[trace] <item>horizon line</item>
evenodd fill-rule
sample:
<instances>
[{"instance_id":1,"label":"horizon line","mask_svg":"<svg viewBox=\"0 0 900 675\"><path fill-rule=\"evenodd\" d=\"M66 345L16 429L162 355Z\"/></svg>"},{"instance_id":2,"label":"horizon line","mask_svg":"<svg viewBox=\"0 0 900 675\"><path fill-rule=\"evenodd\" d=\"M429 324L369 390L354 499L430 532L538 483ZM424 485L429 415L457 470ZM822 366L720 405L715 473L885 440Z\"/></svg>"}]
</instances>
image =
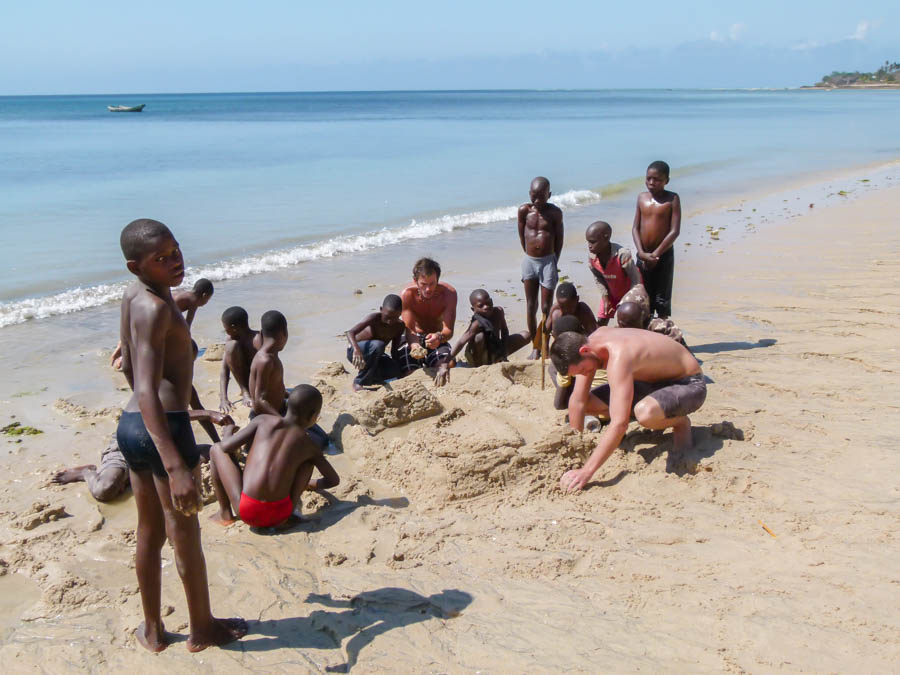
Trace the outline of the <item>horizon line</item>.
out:
<instances>
[{"instance_id":1,"label":"horizon line","mask_svg":"<svg viewBox=\"0 0 900 675\"><path fill-rule=\"evenodd\" d=\"M483 88L464 89L460 88L436 89L402 89L318 90L245 90L223 91L173 91L137 92L96 92L62 93L0 94L0 99L9 98L93 97L191 95L204 96L299 94L385 94L418 93L504 93L527 92L592 92L615 91L784 91L810 88L816 85L791 85L791 86L717 87L601 87L569 88Z\"/></svg>"}]
</instances>

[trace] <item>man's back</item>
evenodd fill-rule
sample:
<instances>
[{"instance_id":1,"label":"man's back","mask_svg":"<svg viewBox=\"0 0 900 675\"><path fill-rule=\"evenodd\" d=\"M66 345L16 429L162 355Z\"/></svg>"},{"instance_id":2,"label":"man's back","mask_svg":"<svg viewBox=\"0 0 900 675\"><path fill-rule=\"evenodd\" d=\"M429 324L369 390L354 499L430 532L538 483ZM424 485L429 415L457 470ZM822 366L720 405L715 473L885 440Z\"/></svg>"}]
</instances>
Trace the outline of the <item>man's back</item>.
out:
<instances>
[{"instance_id":1,"label":"man's back","mask_svg":"<svg viewBox=\"0 0 900 675\"><path fill-rule=\"evenodd\" d=\"M186 410L190 400L193 369L193 355L189 327L173 301L161 298L141 283L135 282L127 289L122 299L120 331L123 358L122 368L134 394L125 409L130 412L138 411L138 397L141 393L142 383L153 382L163 407L167 411ZM157 356L162 362L161 373L142 373L142 354L158 350Z\"/></svg>"},{"instance_id":2,"label":"man's back","mask_svg":"<svg viewBox=\"0 0 900 675\"><path fill-rule=\"evenodd\" d=\"M629 372L632 379L647 382L655 382L677 379L701 373L700 365L690 352L684 347L666 336L640 329L601 327L588 337L588 346L595 354L604 347L608 352L607 371L612 382L615 373Z\"/></svg>"},{"instance_id":3,"label":"man's back","mask_svg":"<svg viewBox=\"0 0 900 675\"><path fill-rule=\"evenodd\" d=\"M290 495L297 471L301 464L312 459L319 451L302 427L286 422L284 418L272 415L261 415L256 418L257 428L247 460L243 476L243 490L248 496L261 501L276 501Z\"/></svg>"}]
</instances>

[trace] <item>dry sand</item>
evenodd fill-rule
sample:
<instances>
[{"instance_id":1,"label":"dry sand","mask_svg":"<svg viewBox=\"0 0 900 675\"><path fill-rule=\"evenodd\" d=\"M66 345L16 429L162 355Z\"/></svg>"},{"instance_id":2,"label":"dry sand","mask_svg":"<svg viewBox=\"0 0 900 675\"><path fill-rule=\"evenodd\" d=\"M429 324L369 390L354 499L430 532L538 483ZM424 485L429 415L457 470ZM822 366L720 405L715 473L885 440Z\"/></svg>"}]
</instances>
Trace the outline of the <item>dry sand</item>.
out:
<instances>
[{"instance_id":1,"label":"dry sand","mask_svg":"<svg viewBox=\"0 0 900 675\"><path fill-rule=\"evenodd\" d=\"M754 201L696 217L737 224L691 248L681 246L676 271L676 318L713 382L705 408L693 415L695 450L673 456L670 436L632 426L622 445L583 494L565 496L557 489L558 476L584 459L597 435L570 432L550 405L552 391L541 391L539 365L517 361L481 369L455 369L450 386L437 391L421 373L385 390L353 395L342 366L330 366L318 377L342 452L332 457L344 480L330 500L311 494L304 503L309 522L286 534L260 537L240 523L224 530L208 523L212 505L201 515L214 610L222 616L242 615L251 621L248 637L226 649L189 654L181 642L156 657L141 650L131 634L141 617L133 564L135 510L129 495L110 505L96 505L83 485L56 487L46 481L65 453L66 462L94 461L114 425L114 412L61 405L62 428L14 443L2 464L9 477L0 493L0 659L7 672L129 671L252 672L431 672L836 671L888 672L900 663L900 498L897 451L900 359L894 325L900 302L900 235L896 223L900 185L859 196L837 194L809 209L805 192L789 213L757 220ZM186 637L186 607L168 546L162 576L167 627ZM198 379L210 401L218 362L199 362Z\"/></svg>"}]
</instances>

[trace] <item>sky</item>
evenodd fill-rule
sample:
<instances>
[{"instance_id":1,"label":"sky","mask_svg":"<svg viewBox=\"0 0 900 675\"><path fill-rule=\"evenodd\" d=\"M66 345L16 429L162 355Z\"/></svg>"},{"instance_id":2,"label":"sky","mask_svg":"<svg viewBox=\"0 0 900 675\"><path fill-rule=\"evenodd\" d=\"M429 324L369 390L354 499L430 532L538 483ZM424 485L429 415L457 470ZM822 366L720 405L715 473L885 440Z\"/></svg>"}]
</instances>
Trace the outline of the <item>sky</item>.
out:
<instances>
[{"instance_id":1,"label":"sky","mask_svg":"<svg viewBox=\"0 0 900 675\"><path fill-rule=\"evenodd\" d=\"M833 70L873 70L887 59L900 62L900 2L894 0L832 1L790 0L724 3L719 0L688 0L678 3L620 3L579 0L497 2L464 0L444 4L402 0L310 2L306 0L263 0L253 3L224 0L159 0L149 3L98 0L82 3L59 0L33 0L19 3L5 2L0 30L0 95L39 94L418 89L669 87L785 87L812 83Z\"/></svg>"}]
</instances>

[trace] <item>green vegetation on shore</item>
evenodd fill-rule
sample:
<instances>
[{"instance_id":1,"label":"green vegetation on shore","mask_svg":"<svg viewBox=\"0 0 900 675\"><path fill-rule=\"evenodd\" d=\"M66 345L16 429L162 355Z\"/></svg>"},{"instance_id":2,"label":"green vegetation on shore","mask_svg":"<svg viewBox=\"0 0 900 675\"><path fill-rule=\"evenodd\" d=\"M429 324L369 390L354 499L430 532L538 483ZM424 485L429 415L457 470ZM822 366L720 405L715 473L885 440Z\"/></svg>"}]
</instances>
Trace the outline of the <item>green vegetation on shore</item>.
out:
<instances>
[{"instance_id":1,"label":"green vegetation on shore","mask_svg":"<svg viewBox=\"0 0 900 675\"><path fill-rule=\"evenodd\" d=\"M884 85L900 86L900 63L886 61L879 69L873 72L862 73L857 71L853 72L843 72L835 71L824 77L814 86L819 87L842 87Z\"/></svg>"}]
</instances>

